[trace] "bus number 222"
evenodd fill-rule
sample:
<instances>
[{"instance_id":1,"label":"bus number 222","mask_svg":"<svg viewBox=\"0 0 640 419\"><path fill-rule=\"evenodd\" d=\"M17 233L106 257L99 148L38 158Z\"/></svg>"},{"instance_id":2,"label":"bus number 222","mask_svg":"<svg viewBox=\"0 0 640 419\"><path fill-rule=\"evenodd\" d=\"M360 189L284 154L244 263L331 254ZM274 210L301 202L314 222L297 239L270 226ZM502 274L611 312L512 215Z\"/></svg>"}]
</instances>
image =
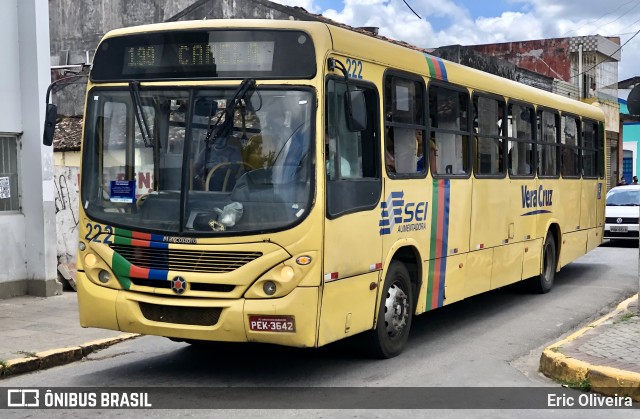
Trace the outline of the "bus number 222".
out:
<instances>
[{"instance_id":1,"label":"bus number 222","mask_svg":"<svg viewBox=\"0 0 640 419\"><path fill-rule=\"evenodd\" d=\"M351 78L358 79L362 79L362 70L363 66L362 61L353 59L347 58L346 63L347 61L347 72Z\"/></svg>"},{"instance_id":2,"label":"bus number 222","mask_svg":"<svg viewBox=\"0 0 640 419\"><path fill-rule=\"evenodd\" d=\"M102 235L103 233L101 224L96 224L92 225L91 223L87 223L86 227L88 231L84 238L88 241L108 243L106 244L112 244L111 238L113 234L113 228L110 226L105 226L105 232L108 235L101 241Z\"/></svg>"}]
</instances>

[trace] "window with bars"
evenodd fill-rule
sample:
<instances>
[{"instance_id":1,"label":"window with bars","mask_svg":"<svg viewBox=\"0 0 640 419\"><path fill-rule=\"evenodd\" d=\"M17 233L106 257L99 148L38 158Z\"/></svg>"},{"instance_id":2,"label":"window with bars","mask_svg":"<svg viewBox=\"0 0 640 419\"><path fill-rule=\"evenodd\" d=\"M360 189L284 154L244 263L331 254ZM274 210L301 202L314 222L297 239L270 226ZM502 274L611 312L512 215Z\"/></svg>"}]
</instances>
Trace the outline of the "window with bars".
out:
<instances>
[{"instance_id":1,"label":"window with bars","mask_svg":"<svg viewBox=\"0 0 640 419\"><path fill-rule=\"evenodd\" d=\"M18 183L18 173L17 136L0 135L0 212L20 211Z\"/></svg>"}]
</instances>

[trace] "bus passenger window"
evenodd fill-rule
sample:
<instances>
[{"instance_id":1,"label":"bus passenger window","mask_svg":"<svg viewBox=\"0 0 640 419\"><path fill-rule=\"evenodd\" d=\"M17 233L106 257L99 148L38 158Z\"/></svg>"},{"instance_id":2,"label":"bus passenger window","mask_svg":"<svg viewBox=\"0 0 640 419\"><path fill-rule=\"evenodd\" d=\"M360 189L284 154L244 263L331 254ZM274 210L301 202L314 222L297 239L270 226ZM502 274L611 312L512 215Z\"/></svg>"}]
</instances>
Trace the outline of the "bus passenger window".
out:
<instances>
[{"instance_id":1,"label":"bus passenger window","mask_svg":"<svg viewBox=\"0 0 640 419\"><path fill-rule=\"evenodd\" d=\"M533 117L535 114L532 107L523 105L510 103L508 107L508 134L509 139L508 146L508 156L509 174L512 176L533 176L534 158L533 123Z\"/></svg>"},{"instance_id":2,"label":"bus passenger window","mask_svg":"<svg viewBox=\"0 0 640 419\"><path fill-rule=\"evenodd\" d=\"M561 143L562 144L561 151L561 172L564 177L580 177L579 158L579 144L578 140L580 137L580 121L575 117L566 115L562 118Z\"/></svg>"},{"instance_id":3,"label":"bus passenger window","mask_svg":"<svg viewBox=\"0 0 640 419\"><path fill-rule=\"evenodd\" d=\"M423 151L426 147L424 143L425 136L424 94L424 83L420 80L414 80L392 74L386 76L385 81L385 155L385 165L388 174L393 177L397 175L417 177L427 172L424 162Z\"/></svg>"},{"instance_id":4,"label":"bus passenger window","mask_svg":"<svg viewBox=\"0 0 640 419\"><path fill-rule=\"evenodd\" d=\"M469 157L469 141L470 137L468 119L468 109L469 97L466 92L445 88L435 84L429 88L429 106L432 138L435 143L428 148L430 153L435 152L436 166L431 168L432 173L439 175L465 175L469 173L470 164ZM429 156L429 161L433 160Z\"/></svg>"},{"instance_id":5,"label":"bus passenger window","mask_svg":"<svg viewBox=\"0 0 640 419\"><path fill-rule=\"evenodd\" d=\"M474 127L476 143L476 174L498 176L504 174L504 148L503 150L505 124L503 124L505 107L504 101L480 96L475 96L473 100L474 114Z\"/></svg>"},{"instance_id":6,"label":"bus passenger window","mask_svg":"<svg viewBox=\"0 0 640 419\"><path fill-rule=\"evenodd\" d=\"M598 148L596 139L598 131L598 127L597 123L588 120L584 120L582 159L582 164L583 176L586 178L593 178L597 177L597 162Z\"/></svg>"},{"instance_id":7,"label":"bus passenger window","mask_svg":"<svg viewBox=\"0 0 640 419\"><path fill-rule=\"evenodd\" d=\"M538 174L541 176L554 177L558 175L558 139L559 115L546 110L544 111L539 111L537 119L538 127Z\"/></svg>"}]
</instances>

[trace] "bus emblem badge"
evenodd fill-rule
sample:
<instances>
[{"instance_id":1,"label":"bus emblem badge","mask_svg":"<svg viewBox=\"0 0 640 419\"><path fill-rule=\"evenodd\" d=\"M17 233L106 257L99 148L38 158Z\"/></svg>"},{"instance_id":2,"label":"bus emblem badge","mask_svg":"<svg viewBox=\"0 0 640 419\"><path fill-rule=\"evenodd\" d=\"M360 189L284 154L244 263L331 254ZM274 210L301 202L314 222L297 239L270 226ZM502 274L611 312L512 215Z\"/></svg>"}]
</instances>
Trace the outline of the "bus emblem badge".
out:
<instances>
[{"instance_id":1,"label":"bus emblem badge","mask_svg":"<svg viewBox=\"0 0 640 419\"><path fill-rule=\"evenodd\" d=\"M187 282L182 277L178 276L174 278L173 278L171 282L171 288L173 292L179 295L183 294L186 290L187 286Z\"/></svg>"}]
</instances>

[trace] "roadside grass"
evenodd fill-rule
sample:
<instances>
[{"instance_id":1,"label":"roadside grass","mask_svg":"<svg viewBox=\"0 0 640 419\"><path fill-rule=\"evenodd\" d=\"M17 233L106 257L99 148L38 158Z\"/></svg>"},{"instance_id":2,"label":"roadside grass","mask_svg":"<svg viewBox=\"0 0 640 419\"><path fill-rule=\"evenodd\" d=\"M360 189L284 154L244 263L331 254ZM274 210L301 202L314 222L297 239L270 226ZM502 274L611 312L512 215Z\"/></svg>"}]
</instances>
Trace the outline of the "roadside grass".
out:
<instances>
[{"instance_id":1,"label":"roadside grass","mask_svg":"<svg viewBox=\"0 0 640 419\"><path fill-rule=\"evenodd\" d=\"M31 351L17 351L16 353L23 355L26 357L36 357L36 353Z\"/></svg>"},{"instance_id":2,"label":"roadside grass","mask_svg":"<svg viewBox=\"0 0 640 419\"><path fill-rule=\"evenodd\" d=\"M587 392L591 390L592 386L590 382L587 378L580 380L562 380L556 379L555 381L562 385L562 386Z\"/></svg>"},{"instance_id":3,"label":"roadside grass","mask_svg":"<svg viewBox=\"0 0 640 419\"><path fill-rule=\"evenodd\" d=\"M619 318L614 321L613 324L616 324L628 321L632 319L633 317L637 316L637 314L632 312L627 312Z\"/></svg>"},{"instance_id":4,"label":"roadside grass","mask_svg":"<svg viewBox=\"0 0 640 419\"><path fill-rule=\"evenodd\" d=\"M0 377L6 375L8 375L9 371L9 369L8 362L2 359L0 359Z\"/></svg>"}]
</instances>

